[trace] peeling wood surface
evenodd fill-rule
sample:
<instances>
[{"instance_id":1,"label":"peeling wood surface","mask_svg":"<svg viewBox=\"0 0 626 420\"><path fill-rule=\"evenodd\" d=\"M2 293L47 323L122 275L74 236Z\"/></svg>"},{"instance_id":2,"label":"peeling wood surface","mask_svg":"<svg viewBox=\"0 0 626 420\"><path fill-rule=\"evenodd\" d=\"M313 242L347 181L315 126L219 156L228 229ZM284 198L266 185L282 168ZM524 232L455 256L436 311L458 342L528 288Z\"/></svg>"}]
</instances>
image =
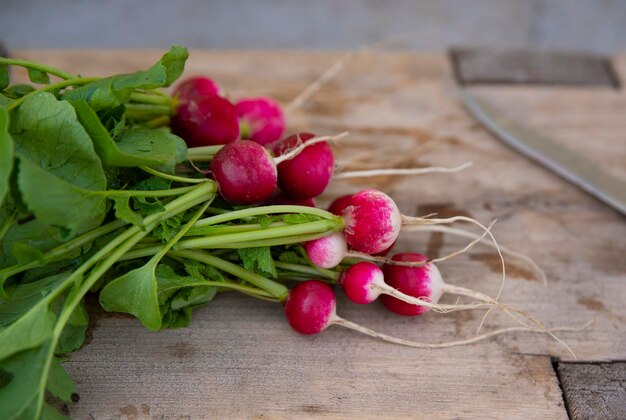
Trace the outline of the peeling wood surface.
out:
<instances>
[{"instance_id":1,"label":"peeling wood surface","mask_svg":"<svg viewBox=\"0 0 626 420\"><path fill-rule=\"evenodd\" d=\"M549 356L572 360L565 348L547 337L525 334L503 336L478 345L426 352L385 344L336 327L316 337L302 337L289 330L279 307L242 296L224 295L195 313L192 327L156 334L145 331L137 321L96 311L91 342L65 364L77 383L82 400L69 409L75 418L207 417L304 417L568 418L559 384ZM466 214L487 223L497 217L494 233L502 244L531 256L546 272L550 283L545 289L523 262L507 259L509 277L501 300L523 308L550 326L577 326L595 317L597 323L589 330L559 334L583 361L626 360L626 218L504 146L473 121L462 108L444 55L418 55L396 52L379 52L354 58L338 76L289 117L291 128L327 134L348 130L352 134L336 148L339 163L355 168L364 151L375 165L403 167L439 165L452 166L471 160L475 165L461 174L337 181L318 202L324 205L337 196L373 185L391 195L405 214ZM586 155L618 176L626 177L626 94L609 89L480 87L476 89L535 128ZM247 95L271 95L286 103L341 55L336 53L193 51L186 74L211 74L235 98ZM483 313L464 312L440 316L432 314L416 319L392 316L379 305L363 307L339 300L338 312L344 317L389 334L424 341L445 341L473 335ZM86 75L102 75L145 68L161 55L156 51L27 51L16 51L13 56L40 60ZM447 281L495 295L499 286L498 261L490 248L478 246L471 252L440 265ZM464 240L439 234L407 233L402 236L397 249L444 255L465 245ZM486 320L485 330L511 324L497 313ZM620 57L615 64L626 76L626 58Z\"/></svg>"},{"instance_id":2,"label":"peeling wood surface","mask_svg":"<svg viewBox=\"0 0 626 420\"><path fill-rule=\"evenodd\" d=\"M559 377L561 381L564 395L567 402L570 415L574 420L595 418L610 419L626 419L626 363L621 362L601 363L596 364L580 363L559 363L558 367Z\"/></svg>"}]
</instances>

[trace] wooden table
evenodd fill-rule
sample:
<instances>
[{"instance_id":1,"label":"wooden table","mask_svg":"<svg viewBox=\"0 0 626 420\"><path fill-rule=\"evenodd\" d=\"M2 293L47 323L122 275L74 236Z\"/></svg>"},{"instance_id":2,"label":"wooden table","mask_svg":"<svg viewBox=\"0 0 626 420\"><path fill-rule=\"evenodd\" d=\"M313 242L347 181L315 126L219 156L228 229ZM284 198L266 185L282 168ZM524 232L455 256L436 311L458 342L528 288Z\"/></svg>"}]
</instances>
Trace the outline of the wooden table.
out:
<instances>
[{"instance_id":1,"label":"wooden table","mask_svg":"<svg viewBox=\"0 0 626 420\"><path fill-rule=\"evenodd\" d=\"M77 383L81 401L68 410L76 418L318 417L395 418L556 418L598 416L626 417L624 382L626 353L626 218L501 144L470 118L461 106L446 56L381 51L354 57L343 71L289 118L290 128L328 134L348 130L352 134L336 148L340 163L366 150L380 166L455 165L473 160L474 166L460 174L336 181L319 201L323 205L336 196L371 186L382 189L395 198L404 214L470 215L486 223L497 218L494 233L502 244L531 256L546 271L550 284L545 288L523 262L507 258L508 280L501 300L525 309L551 326L578 326L595 317L596 324L584 331L559 334L579 356L576 362L563 346L546 336L520 333L502 336L480 344L440 350L417 350L383 343L335 326L317 337L299 336L287 326L279 306L227 293L195 313L192 327L155 334L144 330L136 320L99 311L93 313L89 343L65 364ZM485 87L476 90L529 125L588 156L617 175L626 178L626 94L607 88L528 88ZM286 103L337 59L338 53L192 51L186 74L210 74L234 96L271 95ZM434 343L473 335L483 312L478 311L407 318L390 315L381 305L360 306L339 299L338 313L344 317L392 335ZM158 58L161 51L40 51L15 51L13 56L42 61L84 75L106 75L145 68ZM492 249L477 245L471 252L440 265L446 281L494 294L499 285L498 261ZM464 246L464 240L435 233L403 234L397 248L440 256ZM510 323L497 313L487 320L485 331ZM619 73L626 79L626 56L614 60Z\"/></svg>"}]
</instances>

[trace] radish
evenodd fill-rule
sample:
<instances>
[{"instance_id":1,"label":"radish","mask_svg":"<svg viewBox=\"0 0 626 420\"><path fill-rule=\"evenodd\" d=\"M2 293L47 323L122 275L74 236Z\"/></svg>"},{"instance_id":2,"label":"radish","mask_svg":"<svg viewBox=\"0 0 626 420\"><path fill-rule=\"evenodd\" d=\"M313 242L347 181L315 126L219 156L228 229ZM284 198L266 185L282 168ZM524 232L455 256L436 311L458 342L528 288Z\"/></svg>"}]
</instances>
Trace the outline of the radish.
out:
<instances>
[{"instance_id":1,"label":"radish","mask_svg":"<svg viewBox=\"0 0 626 420\"><path fill-rule=\"evenodd\" d=\"M445 313L463 309L490 308L494 303L487 302L468 304L443 305L437 303L445 291L451 291L452 287L443 282L440 272L434 264L428 264L419 268L413 267L402 267L410 270L407 275L398 275L394 278L405 287L400 287L390 282L385 282L388 276L376 265L370 262L359 262L343 272L339 278L339 282L348 298L352 301L359 304L369 304L382 295L383 304L388 297L393 296L393 300L388 307L394 312L404 315L418 316L431 309L437 312ZM411 254L416 256L415 260L427 261L418 257L427 258L416 254ZM399 307L402 313L395 310ZM400 303L407 306L399 306ZM394 302L399 301L397 306Z\"/></svg>"},{"instance_id":2,"label":"radish","mask_svg":"<svg viewBox=\"0 0 626 420\"><path fill-rule=\"evenodd\" d=\"M229 101L216 95L196 95L179 104L171 121L171 128L173 132L183 138L189 147L195 147L225 144L235 141L239 135L239 123L236 109Z\"/></svg>"},{"instance_id":3,"label":"radish","mask_svg":"<svg viewBox=\"0 0 626 420\"><path fill-rule=\"evenodd\" d=\"M542 329L523 326L503 328L466 339L440 343L425 343L412 341L386 335L372 330L340 317L336 313L336 299L330 286L320 280L308 280L299 283L291 289L284 303L284 311L289 324L296 331L302 334L310 335L320 333L332 325L339 325L387 342L418 348L443 348L471 344L490 337L504 333L519 331L547 333L551 335L557 331L566 331L579 330L580 328L562 328ZM587 324L581 328L586 328Z\"/></svg>"},{"instance_id":4,"label":"radish","mask_svg":"<svg viewBox=\"0 0 626 420\"><path fill-rule=\"evenodd\" d=\"M398 237L402 226L402 215L394 202L388 195L376 190L370 189L358 192L351 197L349 204L343 211L343 215L345 222L345 233L348 244L356 250L370 254L374 254L383 251L392 246Z\"/></svg>"},{"instance_id":5,"label":"radish","mask_svg":"<svg viewBox=\"0 0 626 420\"><path fill-rule=\"evenodd\" d=\"M277 177L276 167L270 154L260 144L246 140L240 140L235 142L227 144L218 151L210 163L210 172L218 185L220 194L228 201L239 204L250 204L261 202L269 197L274 191L276 187Z\"/></svg>"},{"instance_id":6,"label":"radish","mask_svg":"<svg viewBox=\"0 0 626 420\"><path fill-rule=\"evenodd\" d=\"M344 195L337 198L328 206L327 210L331 213L338 215L342 215L343 211L350 203L351 198L353 194L347 194L349 195Z\"/></svg>"},{"instance_id":7,"label":"radish","mask_svg":"<svg viewBox=\"0 0 626 420\"><path fill-rule=\"evenodd\" d=\"M316 334L321 332L325 329L332 323L335 316L336 302L334 294L332 290L328 285L321 281L315 280L310 280L299 283L290 290L284 305L285 314L291 327L298 332L304 334Z\"/></svg>"},{"instance_id":8,"label":"radish","mask_svg":"<svg viewBox=\"0 0 626 420\"><path fill-rule=\"evenodd\" d=\"M350 194L341 196L334 200L329 206L327 210L331 213L338 215L342 215L344 209L350 205L350 202L353 195ZM395 240L390 246L382 251L371 254L374 256L386 256L392 249L396 242ZM360 255L353 255L357 257L363 257Z\"/></svg>"},{"instance_id":9,"label":"radish","mask_svg":"<svg viewBox=\"0 0 626 420\"><path fill-rule=\"evenodd\" d=\"M385 283L390 287L410 296L416 297L433 303L437 303L443 294L451 291L451 286L446 285L443 281L441 274L435 264L428 263L420 267L410 267L385 264L380 272L384 274ZM402 300L392 296L388 293L381 298L382 303L391 311L401 315L410 316L415 316L420 315L428 311L428 308L406 302L406 299ZM402 253L393 255L392 260L397 261L412 261L419 262L429 260L426 256L415 253ZM492 302L492 298L483 299L479 299L477 294L475 296L479 301L485 301ZM378 290L384 290L380 287Z\"/></svg>"},{"instance_id":10,"label":"radish","mask_svg":"<svg viewBox=\"0 0 626 420\"><path fill-rule=\"evenodd\" d=\"M346 133L332 137L328 136L316 137L305 143L276 158L272 158L264 147L255 142L247 140L240 140L225 145L213 156L209 168L212 175L219 186L220 194L228 201L238 204L251 204L266 201L276 189L277 181L277 165L296 157L308 148L325 142L343 137Z\"/></svg>"},{"instance_id":11,"label":"radish","mask_svg":"<svg viewBox=\"0 0 626 420\"><path fill-rule=\"evenodd\" d=\"M299 198L311 198L316 197L322 193L330 182L334 168L334 158L332 150L328 143L324 142L307 147L297 156L278 165L278 183L282 191L291 196ZM275 156L282 156L299 145L316 137L312 133L300 133L289 136L272 146Z\"/></svg>"},{"instance_id":12,"label":"radish","mask_svg":"<svg viewBox=\"0 0 626 420\"><path fill-rule=\"evenodd\" d=\"M348 251L346 239L342 232L336 232L330 235L304 243L304 248L308 257L312 263L319 267L329 269L338 265L346 255Z\"/></svg>"},{"instance_id":13,"label":"radish","mask_svg":"<svg viewBox=\"0 0 626 420\"><path fill-rule=\"evenodd\" d=\"M224 96L223 91L219 85L213 80L209 78L201 76L197 76L195 77L191 77L184 80L179 83L174 90L173 95L179 102L185 102L195 96L202 95L211 95Z\"/></svg>"},{"instance_id":14,"label":"radish","mask_svg":"<svg viewBox=\"0 0 626 420\"><path fill-rule=\"evenodd\" d=\"M279 140L284 131L286 124L283 112L279 104L271 98L265 97L257 98L245 98L239 101L235 104L240 120L240 131L242 139L248 139L256 142L262 145L266 145Z\"/></svg>"}]
</instances>

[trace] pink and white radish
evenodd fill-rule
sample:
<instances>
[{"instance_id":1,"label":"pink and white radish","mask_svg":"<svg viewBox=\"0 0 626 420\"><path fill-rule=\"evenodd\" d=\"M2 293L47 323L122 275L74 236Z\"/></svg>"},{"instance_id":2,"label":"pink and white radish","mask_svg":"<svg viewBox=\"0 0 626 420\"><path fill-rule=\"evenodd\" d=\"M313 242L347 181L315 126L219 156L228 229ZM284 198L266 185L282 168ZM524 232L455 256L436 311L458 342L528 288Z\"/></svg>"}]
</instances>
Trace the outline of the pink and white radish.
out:
<instances>
[{"instance_id":1,"label":"pink and white radish","mask_svg":"<svg viewBox=\"0 0 626 420\"><path fill-rule=\"evenodd\" d=\"M238 101L235 106L239 115L241 138L252 140L264 146L279 140L285 129L286 123L284 114L278 102L271 98L267 97L260 97L256 98L245 98Z\"/></svg>"},{"instance_id":2,"label":"pink and white radish","mask_svg":"<svg viewBox=\"0 0 626 420\"><path fill-rule=\"evenodd\" d=\"M430 309L444 313L465 309L487 308L493 305L493 299L480 294L482 303L472 304L441 305L437 303L445 291L452 293L455 287L445 284L437 267L433 263L418 267L389 266L406 269L388 274L373 263L364 261L351 266L340 275L339 282L348 298L352 301L359 304L368 304L376 300L379 296L387 308L402 315L413 316L421 315ZM427 261L426 257L419 254L397 254L397 260ZM473 297L480 296L477 292ZM468 294L474 292L467 290Z\"/></svg>"},{"instance_id":3,"label":"pink and white radish","mask_svg":"<svg viewBox=\"0 0 626 420\"><path fill-rule=\"evenodd\" d=\"M549 333L564 330L573 330L569 328L541 329L521 326L504 328L493 331L467 339L440 343L424 343L407 340L380 333L347 320L338 316L336 312L336 299L330 286L320 280L309 280L297 284L290 291L284 303L284 311L289 324L296 331L302 334L310 335L320 333L332 325L339 325L387 342L418 348L443 348L471 344L499 334L519 331Z\"/></svg>"},{"instance_id":4,"label":"pink and white radish","mask_svg":"<svg viewBox=\"0 0 626 420\"><path fill-rule=\"evenodd\" d=\"M402 226L402 216L394 201L387 195L377 190L369 189L358 192L351 197L348 206L344 208L343 213L345 224L345 234L348 244L358 251L373 254L383 251L392 246L398 237Z\"/></svg>"},{"instance_id":5,"label":"pink and white radish","mask_svg":"<svg viewBox=\"0 0 626 420\"><path fill-rule=\"evenodd\" d=\"M304 243L304 248L308 257L312 263L321 268L329 269L335 267L341 262L348 252L348 247L345 237L342 232L336 232L330 235L310 241Z\"/></svg>"},{"instance_id":6,"label":"pink and white radish","mask_svg":"<svg viewBox=\"0 0 626 420\"><path fill-rule=\"evenodd\" d=\"M330 204L327 210L331 213L338 215L342 215L344 209L350 205L352 194L344 195L337 198ZM386 256L393 248L396 242L394 241L389 247L382 251L370 255L377 256ZM350 255L358 258L363 257L360 255Z\"/></svg>"}]
</instances>

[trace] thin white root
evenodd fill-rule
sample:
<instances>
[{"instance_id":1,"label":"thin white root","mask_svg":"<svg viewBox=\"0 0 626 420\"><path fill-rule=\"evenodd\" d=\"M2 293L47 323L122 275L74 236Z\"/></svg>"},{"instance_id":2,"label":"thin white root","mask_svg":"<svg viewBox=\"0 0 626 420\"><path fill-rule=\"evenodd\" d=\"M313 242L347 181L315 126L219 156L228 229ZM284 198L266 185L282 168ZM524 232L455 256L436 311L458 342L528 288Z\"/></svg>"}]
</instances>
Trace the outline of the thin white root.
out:
<instances>
[{"instance_id":1,"label":"thin white root","mask_svg":"<svg viewBox=\"0 0 626 420\"><path fill-rule=\"evenodd\" d=\"M469 167L474 163L468 162L452 168L440 167L410 168L386 169L378 169L359 171L349 171L341 173L337 173L332 176L334 180L340 179L373 177L377 176L400 175L419 175L431 173L453 173L461 171Z\"/></svg>"},{"instance_id":2,"label":"thin white root","mask_svg":"<svg viewBox=\"0 0 626 420\"><path fill-rule=\"evenodd\" d=\"M285 114L289 114L301 106L330 80L338 74L343 69L346 64L358 51L353 51L344 55L332 64L329 68L310 84L288 104L284 108Z\"/></svg>"},{"instance_id":3,"label":"thin white root","mask_svg":"<svg viewBox=\"0 0 626 420\"><path fill-rule=\"evenodd\" d=\"M574 353L568 345L547 329L547 327L540 321L536 319L526 312L516 307L501 303L486 295L476 291L459 286L444 284L444 292L457 295L471 297L480 302L486 302L491 304L491 306L481 320L476 332L477 337L485 321L486 315L494 309L499 309L514 321L525 328L532 328L526 323L515 316L515 312L537 326L535 328L545 332L558 342L565 346L575 358Z\"/></svg>"},{"instance_id":4,"label":"thin white root","mask_svg":"<svg viewBox=\"0 0 626 420\"><path fill-rule=\"evenodd\" d=\"M444 219L439 219L431 218L429 219L421 217L413 217L402 215L402 219L403 225L417 224L426 225L444 224L453 223L457 221L465 221L476 225L480 227L488 233L500 258L501 263L502 275L501 285L495 298L496 302L498 300L504 288L506 279L506 270L504 258L497 242L493 235L483 224L472 218L464 216L456 216ZM490 308L484 315L478 331L481 329L487 317L494 308Z\"/></svg>"},{"instance_id":5,"label":"thin white root","mask_svg":"<svg viewBox=\"0 0 626 420\"><path fill-rule=\"evenodd\" d=\"M396 34L383 38L380 40L366 45L354 51L345 54L337 60L315 80L310 84L288 104L284 108L287 115L301 106L330 80L337 75L354 56L368 52L375 49L378 45L383 45L398 41L410 36L411 33Z\"/></svg>"},{"instance_id":6,"label":"thin white root","mask_svg":"<svg viewBox=\"0 0 626 420\"><path fill-rule=\"evenodd\" d=\"M305 142L301 143L292 149L288 152L280 156L274 158L274 163L277 165L284 161L289 160L293 158L299 154L308 147L318 143L324 142L337 141L343 138L348 135L348 132L344 132L334 136L323 136L315 137Z\"/></svg>"},{"instance_id":7,"label":"thin white root","mask_svg":"<svg viewBox=\"0 0 626 420\"><path fill-rule=\"evenodd\" d=\"M457 236L472 239L480 238L479 243L495 249L493 242L483 239L485 235L484 233L481 238L478 234L449 226L439 225L421 226L417 225L408 225L402 231L409 232L435 232L446 233ZM512 250L504 246L500 245L500 249L503 254L517 259L524 262L530 266L545 286L548 284L547 277L545 273L532 258L520 252Z\"/></svg>"},{"instance_id":8,"label":"thin white root","mask_svg":"<svg viewBox=\"0 0 626 420\"><path fill-rule=\"evenodd\" d=\"M422 299L407 295L392 287L387 285L376 285L379 292L386 294L407 303L425 307L435 312L443 314L453 312L470 309L485 309L491 307L492 303L483 302L479 302L468 304L443 304L433 303Z\"/></svg>"},{"instance_id":9,"label":"thin white root","mask_svg":"<svg viewBox=\"0 0 626 420\"><path fill-rule=\"evenodd\" d=\"M412 161L434 147L441 138L434 135L422 144L408 150L404 150L399 153L397 146L380 147L373 149L369 148L360 152L352 152L348 158L336 161L336 167L341 170L348 167L354 170L363 170L378 169L383 162L385 167L395 167ZM393 156L390 159L389 155Z\"/></svg>"},{"instance_id":10,"label":"thin white root","mask_svg":"<svg viewBox=\"0 0 626 420\"><path fill-rule=\"evenodd\" d=\"M482 340L490 338L504 333L517 332L551 333L567 331L579 331L586 328L593 323L593 319L580 327L563 327L551 328L547 330L536 329L525 327L510 327L498 329L481 335L466 339L439 343L426 343L407 340L380 333L335 315L332 319L330 323L339 325L378 339L400 345L416 348L424 348L428 349L445 348L472 344ZM568 345L568 349L571 350Z\"/></svg>"},{"instance_id":11,"label":"thin white root","mask_svg":"<svg viewBox=\"0 0 626 420\"><path fill-rule=\"evenodd\" d=\"M379 256L374 256L356 251L348 251L345 256L372 261L380 262L391 265L396 265L412 267L420 267L430 263L437 263L442 262L468 251L476 244L484 239L484 238L494 225L497 220L493 220L487 227L487 230L481 235L476 238L462 249L453 252L443 257L435 258L417 262L415 261L397 261L390 258Z\"/></svg>"}]
</instances>

